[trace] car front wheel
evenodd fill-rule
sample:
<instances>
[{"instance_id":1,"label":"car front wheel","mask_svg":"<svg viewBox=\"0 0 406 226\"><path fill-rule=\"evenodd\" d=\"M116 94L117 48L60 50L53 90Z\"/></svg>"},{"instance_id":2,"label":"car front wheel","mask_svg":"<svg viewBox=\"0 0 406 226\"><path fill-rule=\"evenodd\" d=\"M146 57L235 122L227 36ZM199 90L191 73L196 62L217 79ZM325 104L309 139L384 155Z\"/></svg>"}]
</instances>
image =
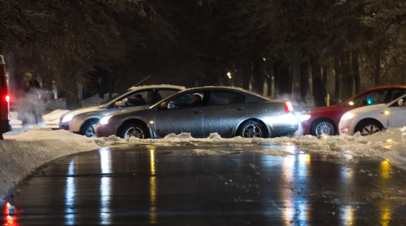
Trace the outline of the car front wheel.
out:
<instances>
[{"instance_id":1,"label":"car front wheel","mask_svg":"<svg viewBox=\"0 0 406 226\"><path fill-rule=\"evenodd\" d=\"M313 124L311 133L314 135L319 137L320 136L323 134L330 135L335 135L336 133L336 127L334 123L332 121L323 119L318 121Z\"/></svg>"},{"instance_id":2,"label":"car front wheel","mask_svg":"<svg viewBox=\"0 0 406 226\"><path fill-rule=\"evenodd\" d=\"M367 121L363 121L356 125L354 133L359 132L360 132L362 136L372 135L373 134L379 132L383 130L383 126L378 122L373 120L365 120Z\"/></svg>"},{"instance_id":3,"label":"car front wheel","mask_svg":"<svg viewBox=\"0 0 406 226\"><path fill-rule=\"evenodd\" d=\"M87 137L95 137L96 135L95 131L95 127L98 121L99 120L90 120L92 121L87 121L83 126L81 130L81 135L85 135Z\"/></svg>"},{"instance_id":4,"label":"car front wheel","mask_svg":"<svg viewBox=\"0 0 406 226\"><path fill-rule=\"evenodd\" d=\"M121 128L118 134L121 138L133 137L141 139L144 139L149 138L147 127L146 129L145 126L135 123L131 123Z\"/></svg>"}]
</instances>

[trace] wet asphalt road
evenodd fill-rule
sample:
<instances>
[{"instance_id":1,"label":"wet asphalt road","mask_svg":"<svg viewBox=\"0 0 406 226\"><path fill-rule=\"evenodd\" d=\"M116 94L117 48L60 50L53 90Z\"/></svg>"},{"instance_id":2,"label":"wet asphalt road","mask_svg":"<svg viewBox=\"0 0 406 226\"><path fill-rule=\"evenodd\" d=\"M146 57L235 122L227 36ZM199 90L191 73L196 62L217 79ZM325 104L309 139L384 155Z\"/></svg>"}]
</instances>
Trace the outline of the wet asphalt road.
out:
<instances>
[{"instance_id":1,"label":"wet asphalt road","mask_svg":"<svg viewBox=\"0 0 406 226\"><path fill-rule=\"evenodd\" d=\"M16 188L22 191L16 198L6 200L16 207L16 213L9 216L8 205L1 207L3 225L144 225L148 224L171 225L374 225L406 225L406 172L380 159L357 159L353 161L345 161L330 156L311 154L300 151L292 151L296 154L284 157L267 155L245 151L245 147L221 146L198 147L212 152L202 153L192 146L166 147L136 146L119 149L103 148L99 150L61 158L44 167Z\"/></svg>"}]
</instances>

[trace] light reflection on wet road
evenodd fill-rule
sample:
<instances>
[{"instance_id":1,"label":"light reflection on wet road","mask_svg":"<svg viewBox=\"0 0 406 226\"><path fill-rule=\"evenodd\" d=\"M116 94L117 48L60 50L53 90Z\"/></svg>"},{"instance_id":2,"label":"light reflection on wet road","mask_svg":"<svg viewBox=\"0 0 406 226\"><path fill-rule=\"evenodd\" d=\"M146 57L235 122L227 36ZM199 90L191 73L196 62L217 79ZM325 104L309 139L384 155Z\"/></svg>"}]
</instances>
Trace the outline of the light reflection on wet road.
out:
<instances>
[{"instance_id":1,"label":"light reflection on wet road","mask_svg":"<svg viewBox=\"0 0 406 226\"><path fill-rule=\"evenodd\" d=\"M193 146L167 147L141 146L123 149L102 148L101 150L65 157L55 161L27 180L30 185L20 185L21 195L14 199L9 199L7 205L2 207L3 225L94 225L129 224L206 225L210 224L259 225L405 225L406 193L404 187L406 180L406 172L392 166L389 162L376 159L358 159L348 162L339 161L334 157L300 152L288 147L283 147L295 154L284 157L267 155L246 151L244 146L238 146L237 152L220 152L224 150L234 150L236 146L209 146L205 148L216 152L208 154L195 154ZM10 214L9 206L16 205L16 214Z\"/></svg>"}]
</instances>

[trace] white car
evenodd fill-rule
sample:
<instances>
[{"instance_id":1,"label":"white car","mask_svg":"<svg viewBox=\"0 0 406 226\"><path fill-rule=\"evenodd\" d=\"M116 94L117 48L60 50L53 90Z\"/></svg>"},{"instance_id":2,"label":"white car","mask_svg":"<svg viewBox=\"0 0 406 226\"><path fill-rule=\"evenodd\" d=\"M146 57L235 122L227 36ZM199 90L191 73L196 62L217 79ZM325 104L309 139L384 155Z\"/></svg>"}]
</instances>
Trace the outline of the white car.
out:
<instances>
[{"instance_id":1,"label":"white car","mask_svg":"<svg viewBox=\"0 0 406 226\"><path fill-rule=\"evenodd\" d=\"M96 136L95 135L94 127L104 115L111 113L150 106L186 88L184 86L168 85L162 84L164 85L150 85L133 87L129 89L129 91L123 94L97 106L88 107L79 109L66 113L60 117L60 121L59 128L90 137ZM129 102L119 106L115 106L115 102L121 102L124 98L131 99L137 96L143 101L143 103L134 105Z\"/></svg>"},{"instance_id":2,"label":"white car","mask_svg":"<svg viewBox=\"0 0 406 226\"><path fill-rule=\"evenodd\" d=\"M406 95L404 95L387 104L381 104L363 107L362 107L349 111L343 115L339 123L339 131L341 135L352 135L356 133L356 132L360 132L363 136L372 134L388 128L393 128L406 126Z\"/></svg>"}]
</instances>

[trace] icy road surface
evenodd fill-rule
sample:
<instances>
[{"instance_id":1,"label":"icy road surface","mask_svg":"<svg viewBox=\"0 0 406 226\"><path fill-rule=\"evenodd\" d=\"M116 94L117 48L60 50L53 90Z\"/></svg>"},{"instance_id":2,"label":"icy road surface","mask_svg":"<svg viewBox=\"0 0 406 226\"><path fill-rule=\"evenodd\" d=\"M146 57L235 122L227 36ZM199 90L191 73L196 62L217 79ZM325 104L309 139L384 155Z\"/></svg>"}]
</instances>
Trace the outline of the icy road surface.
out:
<instances>
[{"instance_id":1,"label":"icy road surface","mask_svg":"<svg viewBox=\"0 0 406 226\"><path fill-rule=\"evenodd\" d=\"M126 148L102 148L96 151L86 152L57 159L43 167L17 187L17 198L6 198L7 203L0 207L1 224L6 225L115 225L140 225L153 224L176 225L383 225L404 225L406 221L406 199L404 186L406 182L406 172L377 157L360 158L349 160L337 155L328 155L297 150L289 146L270 144L232 144L209 144L196 146L189 143L176 146L148 145L133 145ZM280 157L278 150L288 154Z\"/></svg>"}]
</instances>

